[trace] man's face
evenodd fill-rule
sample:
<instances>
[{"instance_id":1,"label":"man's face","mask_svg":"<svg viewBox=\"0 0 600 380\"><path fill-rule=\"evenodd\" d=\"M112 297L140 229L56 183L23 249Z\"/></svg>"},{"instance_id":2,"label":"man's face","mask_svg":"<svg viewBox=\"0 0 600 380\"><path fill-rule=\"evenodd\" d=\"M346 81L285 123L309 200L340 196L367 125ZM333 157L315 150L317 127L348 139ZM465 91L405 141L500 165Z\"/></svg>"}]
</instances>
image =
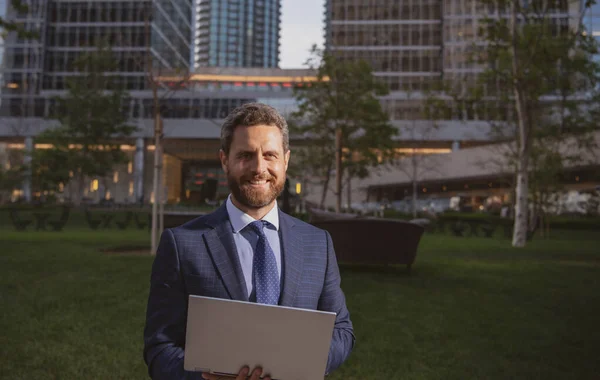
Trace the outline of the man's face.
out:
<instances>
[{"instance_id":1,"label":"man's face","mask_svg":"<svg viewBox=\"0 0 600 380\"><path fill-rule=\"evenodd\" d=\"M282 134L279 128L275 126L259 125L247 127L239 125L234 131L231 147L228 156L221 150L220 157L223 169L227 175L229 187L235 200L249 209L259 209L271 204L282 191L285 183L290 151L284 152Z\"/></svg>"}]
</instances>

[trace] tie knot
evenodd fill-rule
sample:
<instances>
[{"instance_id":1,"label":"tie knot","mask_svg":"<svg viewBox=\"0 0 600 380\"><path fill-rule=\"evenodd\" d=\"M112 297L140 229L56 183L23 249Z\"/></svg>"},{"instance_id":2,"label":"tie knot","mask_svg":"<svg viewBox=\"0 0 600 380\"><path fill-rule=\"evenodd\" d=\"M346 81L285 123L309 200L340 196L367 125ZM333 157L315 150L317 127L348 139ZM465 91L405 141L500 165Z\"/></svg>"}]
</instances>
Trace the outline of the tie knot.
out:
<instances>
[{"instance_id":1,"label":"tie knot","mask_svg":"<svg viewBox=\"0 0 600 380\"><path fill-rule=\"evenodd\" d=\"M267 226L268 222L266 221L261 220L257 220L253 222L248 225L260 236L264 236L264 227Z\"/></svg>"}]
</instances>

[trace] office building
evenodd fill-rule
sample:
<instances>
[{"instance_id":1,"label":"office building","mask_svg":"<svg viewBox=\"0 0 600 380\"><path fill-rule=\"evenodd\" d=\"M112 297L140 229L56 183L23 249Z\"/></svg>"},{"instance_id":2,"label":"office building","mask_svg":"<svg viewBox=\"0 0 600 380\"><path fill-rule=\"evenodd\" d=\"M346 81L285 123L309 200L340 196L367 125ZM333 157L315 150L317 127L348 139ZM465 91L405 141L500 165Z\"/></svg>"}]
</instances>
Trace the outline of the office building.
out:
<instances>
[{"instance_id":1,"label":"office building","mask_svg":"<svg viewBox=\"0 0 600 380\"><path fill-rule=\"evenodd\" d=\"M29 9L26 14L20 14L11 8L8 1L0 2L0 12L9 20L22 23L24 29L38 33L38 38L29 39L19 38L15 32L8 33L2 41L0 74L2 79L0 86L0 127L4 135L19 136L27 149L33 148L33 137L47 125L45 119L51 116L56 96L64 95L68 78L78 74L73 64L82 53L94 51L102 39L109 44L118 62L117 70L113 74L116 81L133 95L128 109L134 114L149 102L134 96L136 92L149 93L148 62L151 62L153 74L180 69L189 70L192 45L192 0L139 0L105 1L23 0ZM135 193L139 199L143 193L143 161L139 154L136 158L140 170L135 173ZM144 152L144 143L143 139L135 143L137 151ZM31 198L30 189L26 183L23 190L26 200Z\"/></svg>"},{"instance_id":2,"label":"office building","mask_svg":"<svg viewBox=\"0 0 600 380\"><path fill-rule=\"evenodd\" d=\"M159 78L163 88L158 95L165 100L161 101L164 130L164 182L167 187L166 200L171 203L190 201L199 202L204 199L209 183L218 198L225 196L228 191L218 156L220 145L220 130L224 117L234 108L247 102L260 102L273 106L286 116L297 109L292 87L316 80L315 73L305 69L253 68L201 68L191 75L186 85L178 90L167 92L173 82L179 79L169 77ZM138 129L127 141L122 141L121 149L129 155L131 162L116 169L110 178L86 178L84 196L94 203L107 198L119 203L152 202L155 198L152 192L154 144L153 95L151 90L129 91L133 106L129 108L129 123ZM56 126L56 121L49 118L48 108L38 116L0 116L0 165L17 167L22 161L24 149L44 149L44 145L36 144L33 138L39 131ZM26 196L28 188L18 188L13 191L14 198ZM70 189L67 185L61 196L68 196ZM57 95L64 94L64 90L51 92ZM295 140L291 142L296 146L303 143ZM22 128L23 124L32 128Z\"/></svg>"},{"instance_id":3,"label":"office building","mask_svg":"<svg viewBox=\"0 0 600 380\"><path fill-rule=\"evenodd\" d=\"M196 0L194 67L256 67L271 68L278 67L279 61L279 46L281 11L281 0L231 0L227 1L211 0Z\"/></svg>"},{"instance_id":4,"label":"office building","mask_svg":"<svg viewBox=\"0 0 600 380\"><path fill-rule=\"evenodd\" d=\"M326 24L325 33L326 48L340 58L346 60L364 59L371 64L374 74L387 84L391 92L389 96L382 98L382 104L397 124L404 120L423 120L423 94L443 83L458 86L457 91L466 90L482 68L469 60L472 46L480 40L479 29L485 17L507 17L506 10L474 0L380 0L375 2L367 0L327 0L325 7ZM471 132L483 127L478 121L506 119L508 110L501 104L495 104L477 113L456 106L452 115L447 115L449 120L461 120L461 125L472 124ZM581 7L581 0L566 0L558 2L548 11L557 21L557 26L577 21ZM449 127L449 135L455 128L457 138L464 134L457 123L442 123Z\"/></svg>"},{"instance_id":5,"label":"office building","mask_svg":"<svg viewBox=\"0 0 600 380\"><path fill-rule=\"evenodd\" d=\"M147 73L147 59L149 54L155 72L162 70L189 69L191 49L191 0L80 1L38 0L28 0L29 14L19 15L9 8L7 16L18 21L22 19L27 30L36 31L40 37L36 39L20 39L11 32L4 43L4 57L1 69L4 81L2 92L3 102L0 114L7 116L41 116L46 113L53 91L64 91L67 78L75 74L73 63L82 53L95 50L102 39L110 45L119 64L115 77L126 90L142 90L148 88Z\"/></svg>"},{"instance_id":6,"label":"office building","mask_svg":"<svg viewBox=\"0 0 600 380\"><path fill-rule=\"evenodd\" d=\"M585 25L588 33L592 33L592 36L596 38L596 40L600 42L600 3L595 3L597 4L592 5L590 9L588 9L585 18ZM596 61L600 61L600 53L596 57Z\"/></svg>"}]
</instances>

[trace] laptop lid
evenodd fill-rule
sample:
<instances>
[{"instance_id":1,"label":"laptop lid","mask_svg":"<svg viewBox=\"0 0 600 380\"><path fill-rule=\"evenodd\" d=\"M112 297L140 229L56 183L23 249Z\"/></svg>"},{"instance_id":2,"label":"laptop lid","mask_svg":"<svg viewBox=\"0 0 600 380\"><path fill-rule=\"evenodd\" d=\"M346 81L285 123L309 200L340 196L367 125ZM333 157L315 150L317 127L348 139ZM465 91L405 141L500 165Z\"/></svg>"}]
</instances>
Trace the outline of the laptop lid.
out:
<instances>
[{"instance_id":1,"label":"laptop lid","mask_svg":"<svg viewBox=\"0 0 600 380\"><path fill-rule=\"evenodd\" d=\"M336 313L302 309L191 295L189 297L184 366L186 371L209 372L215 374L237 375L242 366L248 366L251 371L258 366L263 367L263 375L268 374L274 379L295 380L324 379Z\"/></svg>"}]
</instances>

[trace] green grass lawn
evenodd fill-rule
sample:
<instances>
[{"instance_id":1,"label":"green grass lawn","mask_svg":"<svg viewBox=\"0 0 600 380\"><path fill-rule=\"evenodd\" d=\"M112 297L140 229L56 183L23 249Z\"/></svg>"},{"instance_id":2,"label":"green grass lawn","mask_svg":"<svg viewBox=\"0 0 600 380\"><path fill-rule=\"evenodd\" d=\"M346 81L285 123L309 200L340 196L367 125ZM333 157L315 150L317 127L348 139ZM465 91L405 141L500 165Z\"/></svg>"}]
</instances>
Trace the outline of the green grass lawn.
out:
<instances>
[{"instance_id":1,"label":"green grass lawn","mask_svg":"<svg viewBox=\"0 0 600 380\"><path fill-rule=\"evenodd\" d=\"M403 268L342 266L343 287L357 336L357 345L348 362L329 378L336 380L352 379L598 379L600 375L599 349L600 345L600 237L590 233L558 234L551 240L534 240L526 250L510 249L510 240L474 238L464 239L440 235L424 236L413 271L409 276ZM103 254L100 249L126 244L133 245L147 244L149 234L144 231L92 231L84 229L59 232L18 233L4 227L0 232L0 379L147 379L142 356L142 335L152 257Z\"/></svg>"}]
</instances>

